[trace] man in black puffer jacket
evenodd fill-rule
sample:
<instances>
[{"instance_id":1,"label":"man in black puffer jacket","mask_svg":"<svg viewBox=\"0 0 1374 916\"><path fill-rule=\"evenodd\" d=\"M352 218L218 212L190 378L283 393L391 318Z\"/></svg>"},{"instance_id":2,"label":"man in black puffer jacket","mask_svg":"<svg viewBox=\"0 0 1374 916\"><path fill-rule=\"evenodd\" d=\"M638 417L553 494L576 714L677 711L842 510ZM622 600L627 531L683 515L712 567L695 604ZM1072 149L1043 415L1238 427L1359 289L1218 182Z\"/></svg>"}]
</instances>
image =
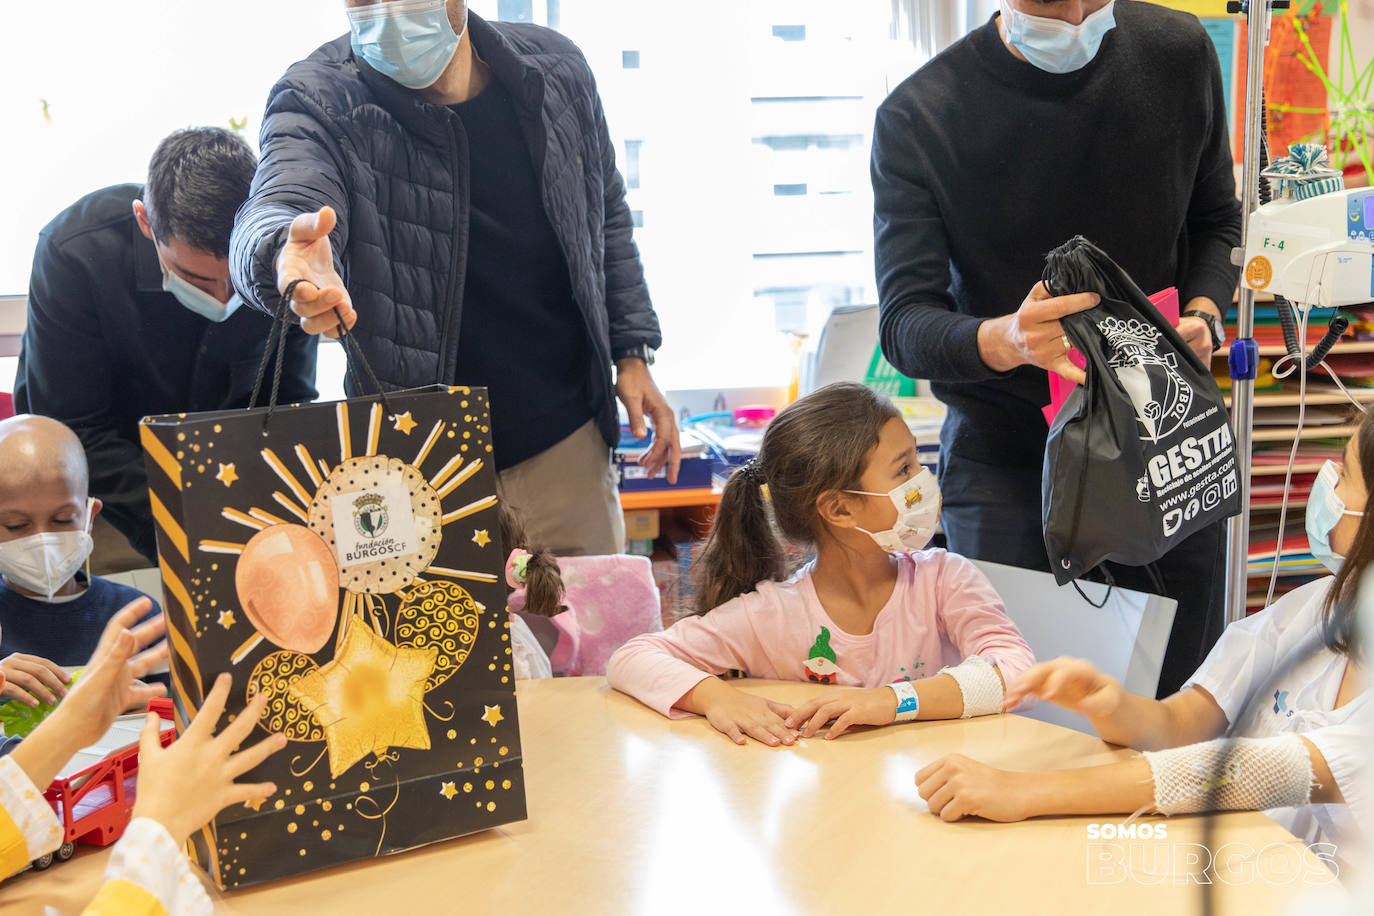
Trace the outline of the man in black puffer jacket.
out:
<instances>
[{"instance_id":1,"label":"man in black puffer jacket","mask_svg":"<svg viewBox=\"0 0 1374 916\"><path fill-rule=\"evenodd\" d=\"M291 306L308 332L336 334L338 319L354 330L381 383L392 389L437 383L487 386L490 392L495 461L503 497L521 512L534 543L560 553L614 553L623 550L623 525L609 453L619 436L615 395L625 403L632 429L643 436L647 415L656 439L644 461L650 474L664 467L675 478L680 451L674 416L647 371L661 337L632 236L631 218L593 76L577 47L553 31L530 25L488 23L467 12L464 0L346 1L353 30L291 67L270 94L261 134L261 162L250 197L238 214L230 251L233 274L246 299L274 312L287 283L300 278Z\"/></svg>"}]
</instances>

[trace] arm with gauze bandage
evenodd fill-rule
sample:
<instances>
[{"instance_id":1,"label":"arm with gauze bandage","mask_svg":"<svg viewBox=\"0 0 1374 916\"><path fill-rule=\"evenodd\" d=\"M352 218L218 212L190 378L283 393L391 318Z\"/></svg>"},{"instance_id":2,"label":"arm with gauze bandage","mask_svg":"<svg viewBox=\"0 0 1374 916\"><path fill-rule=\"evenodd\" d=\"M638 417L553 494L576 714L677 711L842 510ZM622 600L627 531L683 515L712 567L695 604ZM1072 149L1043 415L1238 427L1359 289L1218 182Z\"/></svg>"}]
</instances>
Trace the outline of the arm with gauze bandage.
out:
<instances>
[{"instance_id":1,"label":"arm with gauze bandage","mask_svg":"<svg viewBox=\"0 0 1374 916\"><path fill-rule=\"evenodd\" d=\"M1101 737L1111 742L1147 749L1142 756L1104 766L1039 773L1004 772L957 755L943 758L916 774L920 794L945 821L975 815L997 820L1017 820L1033 816L1152 812L1172 814L1219 810L1260 810L1344 801L1342 788L1321 748L1344 746L1343 726L1261 738L1223 738L1229 715L1207 689L1194 685L1163 701L1130 694L1116 681L1082 660L1061 658L1029 668L1006 693L1008 707L1032 695L1088 716Z\"/></svg>"},{"instance_id":2,"label":"arm with gauze bandage","mask_svg":"<svg viewBox=\"0 0 1374 916\"><path fill-rule=\"evenodd\" d=\"M1036 773L1002 771L959 755L947 755L916 774L917 789L933 813L950 822L971 815L998 821L1015 821L1037 816L1152 813L1177 814L1219 810L1258 810L1345 802L1343 791L1318 746L1324 728L1305 735L1288 734L1265 738L1224 738L1153 752L1103 766Z\"/></svg>"}]
</instances>

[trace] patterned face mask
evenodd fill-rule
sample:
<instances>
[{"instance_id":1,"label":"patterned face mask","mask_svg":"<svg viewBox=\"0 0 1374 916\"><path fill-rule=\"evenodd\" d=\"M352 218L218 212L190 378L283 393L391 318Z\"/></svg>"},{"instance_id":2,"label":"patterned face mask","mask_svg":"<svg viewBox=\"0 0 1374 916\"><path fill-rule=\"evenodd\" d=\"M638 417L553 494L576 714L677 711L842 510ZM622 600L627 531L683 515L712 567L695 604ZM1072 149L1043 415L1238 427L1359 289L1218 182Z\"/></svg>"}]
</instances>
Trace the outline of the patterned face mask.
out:
<instances>
[{"instance_id":1,"label":"patterned face mask","mask_svg":"<svg viewBox=\"0 0 1374 916\"><path fill-rule=\"evenodd\" d=\"M860 527L856 529L867 534L883 549L889 552L901 552L919 550L926 546L934 535L941 507L941 494L935 477L928 469L922 468L920 472L887 493L853 490L844 491L854 494L889 498L897 510L897 520L893 527L882 531L870 531Z\"/></svg>"}]
</instances>

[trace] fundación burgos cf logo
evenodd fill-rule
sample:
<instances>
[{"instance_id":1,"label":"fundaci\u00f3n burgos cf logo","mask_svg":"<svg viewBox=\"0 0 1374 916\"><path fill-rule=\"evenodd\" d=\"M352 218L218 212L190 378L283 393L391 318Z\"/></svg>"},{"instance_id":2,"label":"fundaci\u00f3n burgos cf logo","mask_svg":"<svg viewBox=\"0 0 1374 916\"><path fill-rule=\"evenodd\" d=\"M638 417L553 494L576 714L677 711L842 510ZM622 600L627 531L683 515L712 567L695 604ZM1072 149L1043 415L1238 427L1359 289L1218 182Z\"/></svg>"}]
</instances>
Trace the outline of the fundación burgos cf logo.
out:
<instances>
[{"instance_id":1,"label":"fundaci\u00f3n burgos cf logo","mask_svg":"<svg viewBox=\"0 0 1374 916\"><path fill-rule=\"evenodd\" d=\"M388 526L389 516L384 497L378 493L367 493L354 500L353 522L358 533L370 539L375 539L385 532Z\"/></svg>"},{"instance_id":2,"label":"fundaci\u00f3n burgos cf logo","mask_svg":"<svg viewBox=\"0 0 1374 916\"><path fill-rule=\"evenodd\" d=\"M1298 841L1272 843L1258 848L1246 842L1228 842L1211 849L1199 843L1170 841L1167 822L1131 823L1091 823L1086 826L1086 880L1089 885L1111 885L1132 882L1143 885L1240 885L1260 881L1275 886L1300 884L1317 886L1336 882L1339 874L1335 844L1321 843L1305 846Z\"/></svg>"}]
</instances>

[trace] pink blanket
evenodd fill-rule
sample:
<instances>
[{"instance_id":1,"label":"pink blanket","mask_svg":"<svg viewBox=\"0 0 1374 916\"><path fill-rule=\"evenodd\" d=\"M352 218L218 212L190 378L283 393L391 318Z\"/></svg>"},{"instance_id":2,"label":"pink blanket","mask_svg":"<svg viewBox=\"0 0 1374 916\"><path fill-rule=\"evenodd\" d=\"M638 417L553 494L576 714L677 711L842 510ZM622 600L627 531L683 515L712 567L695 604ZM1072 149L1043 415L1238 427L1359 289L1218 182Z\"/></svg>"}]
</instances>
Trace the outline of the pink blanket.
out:
<instances>
[{"instance_id":1,"label":"pink blanket","mask_svg":"<svg viewBox=\"0 0 1374 916\"><path fill-rule=\"evenodd\" d=\"M558 560L566 591L564 601L569 610L550 619L561 635L550 656L554 673L568 676L605 675L607 661L618 648L634 636L662 630L659 593L653 579L650 559L641 556L613 555L562 558Z\"/></svg>"}]
</instances>

